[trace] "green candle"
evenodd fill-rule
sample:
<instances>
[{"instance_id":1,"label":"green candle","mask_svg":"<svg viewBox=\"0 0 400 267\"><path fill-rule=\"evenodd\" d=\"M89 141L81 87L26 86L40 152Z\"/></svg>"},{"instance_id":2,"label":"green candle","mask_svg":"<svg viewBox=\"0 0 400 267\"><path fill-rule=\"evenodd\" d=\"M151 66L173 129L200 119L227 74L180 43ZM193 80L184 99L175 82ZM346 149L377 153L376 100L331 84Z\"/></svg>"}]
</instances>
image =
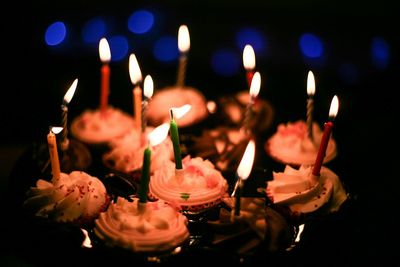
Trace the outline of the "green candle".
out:
<instances>
[{"instance_id":1,"label":"green candle","mask_svg":"<svg viewBox=\"0 0 400 267\"><path fill-rule=\"evenodd\" d=\"M150 174L151 152L150 147L147 147L144 151L143 161L141 179L140 183L139 196L139 202L146 203L147 201L147 197L149 184Z\"/></svg>"},{"instance_id":2,"label":"green candle","mask_svg":"<svg viewBox=\"0 0 400 267\"><path fill-rule=\"evenodd\" d=\"M170 123L170 134L173 145L174 152L174 156L176 169L182 169L181 149L180 148L179 135L178 126L174 118L173 110L171 108L170 110L170 114L171 118Z\"/></svg>"}]
</instances>

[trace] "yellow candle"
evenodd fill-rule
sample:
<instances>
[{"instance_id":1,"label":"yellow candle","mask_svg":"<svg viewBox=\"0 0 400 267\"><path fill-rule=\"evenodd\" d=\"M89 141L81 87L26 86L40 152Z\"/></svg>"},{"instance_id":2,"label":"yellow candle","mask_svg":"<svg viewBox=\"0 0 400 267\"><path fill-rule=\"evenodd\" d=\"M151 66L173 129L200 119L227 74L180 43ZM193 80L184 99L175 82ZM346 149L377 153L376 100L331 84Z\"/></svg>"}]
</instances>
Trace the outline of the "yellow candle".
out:
<instances>
[{"instance_id":1,"label":"yellow candle","mask_svg":"<svg viewBox=\"0 0 400 267\"><path fill-rule=\"evenodd\" d=\"M132 53L129 58L129 72L131 81L134 86L133 93L133 100L134 110L135 124L137 129L141 129L142 124L141 120L142 114L142 89L141 89L139 84L142 80L142 74L137 60L135 54Z\"/></svg>"},{"instance_id":2,"label":"yellow candle","mask_svg":"<svg viewBox=\"0 0 400 267\"><path fill-rule=\"evenodd\" d=\"M53 131L58 132L59 132L61 128L62 131L62 127L53 127L49 132L47 136L48 145L50 158L51 162L52 172L52 181L55 185L60 178L60 174L61 172L60 170L60 166L57 148L56 137Z\"/></svg>"}]
</instances>

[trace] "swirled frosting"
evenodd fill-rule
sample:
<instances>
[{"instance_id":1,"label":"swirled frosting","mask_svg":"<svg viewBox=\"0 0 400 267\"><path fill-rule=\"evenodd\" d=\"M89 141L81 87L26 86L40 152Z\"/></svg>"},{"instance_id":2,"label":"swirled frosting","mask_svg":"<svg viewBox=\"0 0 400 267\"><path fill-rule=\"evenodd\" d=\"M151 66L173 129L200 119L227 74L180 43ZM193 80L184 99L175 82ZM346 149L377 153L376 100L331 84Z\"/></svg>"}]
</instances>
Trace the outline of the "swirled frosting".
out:
<instances>
[{"instance_id":1,"label":"swirled frosting","mask_svg":"<svg viewBox=\"0 0 400 267\"><path fill-rule=\"evenodd\" d=\"M142 137L139 131L134 129L127 134L120 138L116 138L110 142L111 149L103 155L103 162L108 166L116 170L127 173L141 168L143 163L143 154L148 145L146 140L142 141ZM173 159L173 152L172 143L170 138L166 138L164 141L156 146L151 146L151 172L160 167L165 161ZM145 132L150 132L152 128L148 128Z\"/></svg>"},{"instance_id":2,"label":"swirled frosting","mask_svg":"<svg viewBox=\"0 0 400 267\"><path fill-rule=\"evenodd\" d=\"M315 163L323 133L318 125L314 122L312 127L313 135L313 142L308 136L306 123L301 120L294 122L289 122L285 124L279 124L277 131L266 143L265 148L267 152L271 156L282 163L300 166L301 165L311 165ZM331 136L326 151L326 155L324 159L324 164L336 157L337 150L336 143Z\"/></svg>"},{"instance_id":3,"label":"swirled frosting","mask_svg":"<svg viewBox=\"0 0 400 267\"><path fill-rule=\"evenodd\" d=\"M28 211L32 212L37 216L48 218L58 222L72 222L80 224L90 223L106 208L109 201L105 186L99 179L81 171L74 171L69 174L61 173L59 180L53 183L40 179L36 182L36 187L31 187L27 193L27 198L23 204Z\"/></svg>"},{"instance_id":4,"label":"swirled frosting","mask_svg":"<svg viewBox=\"0 0 400 267\"><path fill-rule=\"evenodd\" d=\"M206 99L202 93L193 87L167 87L156 92L149 103L147 113L147 120L153 125L158 125L169 120L170 116L169 109L172 107L179 107L189 103L192 108L182 118L176 119L179 126L184 127L194 124L206 118L208 114L208 111L206 105Z\"/></svg>"},{"instance_id":5,"label":"swirled frosting","mask_svg":"<svg viewBox=\"0 0 400 267\"><path fill-rule=\"evenodd\" d=\"M153 202L142 203L136 198L131 202L119 197L116 203L112 203L106 211L100 214L99 218L95 222L94 233L107 244L110 246L115 246L139 252L162 252L170 250L184 243L189 237L189 232L187 226L187 218L176 209L160 200Z\"/></svg>"},{"instance_id":6,"label":"swirled frosting","mask_svg":"<svg viewBox=\"0 0 400 267\"><path fill-rule=\"evenodd\" d=\"M151 176L149 188L152 195L167 202L176 204L181 206L183 210L194 211L200 211L218 204L227 194L228 185L226 180L210 161L197 157L193 158L187 156L182 160L183 166L181 173L176 173L175 169L175 165L172 161L165 162L161 168L156 170L153 176Z\"/></svg>"},{"instance_id":7,"label":"swirled frosting","mask_svg":"<svg viewBox=\"0 0 400 267\"><path fill-rule=\"evenodd\" d=\"M134 121L131 115L111 106L108 106L103 115L99 109L95 110L87 110L73 120L71 124L71 134L78 139L89 144L97 144L107 142L114 138L122 136L130 131L134 126Z\"/></svg>"},{"instance_id":8,"label":"swirled frosting","mask_svg":"<svg viewBox=\"0 0 400 267\"><path fill-rule=\"evenodd\" d=\"M332 171L325 167L321 167L320 176L318 177L312 175L312 166L305 167L302 164L298 170L286 165L284 172L274 172L272 181L267 182L267 195L274 203L288 206L292 211L302 213L310 213L321 209L325 212L333 212L338 210L343 202L347 199L347 195L337 175Z\"/></svg>"}]
</instances>

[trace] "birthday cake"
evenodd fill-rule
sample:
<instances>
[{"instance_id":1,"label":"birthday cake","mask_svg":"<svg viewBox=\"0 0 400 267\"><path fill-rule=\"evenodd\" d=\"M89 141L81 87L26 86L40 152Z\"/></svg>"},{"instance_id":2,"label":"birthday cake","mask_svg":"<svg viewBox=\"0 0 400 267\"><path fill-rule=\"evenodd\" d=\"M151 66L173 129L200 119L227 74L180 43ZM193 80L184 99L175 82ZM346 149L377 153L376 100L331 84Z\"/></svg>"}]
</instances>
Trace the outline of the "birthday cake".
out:
<instances>
[{"instance_id":1,"label":"birthday cake","mask_svg":"<svg viewBox=\"0 0 400 267\"><path fill-rule=\"evenodd\" d=\"M302 119L294 122L282 123L278 125L276 133L271 136L266 142L264 148L269 155L276 160L284 164L290 164L295 166L306 165L311 165L315 163L323 133L317 123L312 123L312 140L308 135L307 125ZM337 154L337 149L335 140L330 137L326 151L326 155L323 162L326 163L334 159Z\"/></svg>"},{"instance_id":2,"label":"birthday cake","mask_svg":"<svg viewBox=\"0 0 400 267\"><path fill-rule=\"evenodd\" d=\"M35 216L42 217L57 222L66 222L84 226L92 224L95 218L97 218L102 211L106 209L109 202L109 198L105 187L99 179L81 171L74 171L68 174L62 172L59 179L55 179L51 182L41 179L37 180L36 186L30 188L27 193L27 198L23 204L25 210Z\"/></svg>"},{"instance_id":3,"label":"birthday cake","mask_svg":"<svg viewBox=\"0 0 400 267\"><path fill-rule=\"evenodd\" d=\"M183 169L179 170L175 170L175 165L172 161L166 162L158 169L154 173L151 177L149 186L150 194L157 198L181 207L183 211L194 212L199 212L214 207L221 202L223 197L227 195L228 184L226 180L210 161L197 157L193 158L186 156L182 161L183 165Z\"/></svg>"},{"instance_id":4,"label":"birthday cake","mask_svg":"<svg viewBox=\"0 0 400 267\"><path fill-rule=\"evenodd\" d=\"M122 198L118 198L116 202L112 203L105 212L101 213L100 217L95 221L94 234L103 241L106 246L113 247L117 247L139 253L159 254L171 251L189 240L189 232L187 226L187 218L183 215L175 208L161 200L151 202L141 203L138 198L133 198L131 202Z\"/></svg>"},{"instance_id":5,"label":"birthday cake","mask_svg":"<svg viewBox=\"0 0 400 267\"><path fill-rule=\"evenodd\" d=\"M181 118L177 119L177 122L180 127L188 127L200 122L207 118L208 114L206 99L200 91L192 87L167 87L157 91L148 105L147 118L149 124L154 126L169 121L170 115L169 110L173 107L179 107L187 104L191 105L191 109L186 115Z\"/></svg>"},{"instance_id":6,"label":"birthday cake","mask_svg":"<svg viewBox=\"0 0 400 267\"><path fill-rule=\"evenodd\" d=\"M72 121L71 126L71 134L79 140L87 144L98 144L107 143L113 139L128 133L134 126L134 120L130 115L119 109L109 106L107 108L103 113L100 109L92 110L86 110Z\"/></svg>"},{"instance_id":7,"label":"birthday cake","mask_svg":"<svg viewBox=\"0 0 400 267\"><path fill-rule=\"evenodd\" d=\"M112 170L116 170L125 173L131 173L142 168L143 158L143 152L148 145L146 140L143 137L140 131L133 129L127 134L120 138L116 138L111 141L109 146L112 148L103 155L103 163ZM150 171L153 172L157 169L160 168L165 161L173 159L173 149L171 140L168 138L156 146L151 146L151 162L152 162ZM146 131L146 134L153 129L148 127Z\"/></svg>"}]
</instances>

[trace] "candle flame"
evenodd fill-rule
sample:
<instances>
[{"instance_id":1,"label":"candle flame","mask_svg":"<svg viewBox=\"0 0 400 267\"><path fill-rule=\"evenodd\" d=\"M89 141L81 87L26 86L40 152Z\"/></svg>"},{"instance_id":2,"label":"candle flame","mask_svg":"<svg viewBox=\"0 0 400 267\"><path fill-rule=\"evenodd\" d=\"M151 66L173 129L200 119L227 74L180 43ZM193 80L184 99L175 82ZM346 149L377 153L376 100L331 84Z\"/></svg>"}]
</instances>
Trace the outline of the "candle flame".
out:
<instances>
[{"instance_id":1,"label":"candle flame","mask_svg":"<svg viewBox=\"0 0 400 267\"><path fill-rule=\"evenodd\" d=\"M208 101L206 105L208 112L212 114L216 112L217 108L217 105L215 101Z\"/></svg>"},{"instance_id":2,"label":"candle flame","mask_svg":"<svg viewBox=\"0 0 400 267\"><path fill-rule=\"evenodd\" d=\"M250 93L249 93L251 97L257 97L259 93L261 84L261 77L259 72L255 72L253 76L252 81L250 87Z\"/></svg>"},{"instance_id":3,"label":"candle flame","mask_svg":"<svg viewBox=\"0 0 400 267\"><path fill-rule=\"evenodd\" d=\"M329 117L331 118L335 118L338 112L339 106L339 101L337 96L335 95L332 100L331 103L329 113Z\"/></svg>"},{"instance_id":4,"label":"candle flame","mask_svg":"<svg viewBox=\"0 0 400 267\"><path fill-rule=\"evenodd\" d=\"M248 44L244 47L243 54L243 64L245 69L248 70L252 70L254 69L256 64L255 53L252 46Z\"/></svg>"},{"instance_id":5,"label":"candle flame","mask_svg":"<svg viewBox=\"0 0 400 267\"><path fill-rule=\"evenodd\" d=\"M154 88L154 84L151 76L147 74L144 80L144 96L148 98L151 98L153 95Z\"/></svg>"},{"instance_id":6,"label":"candle flame","mask_svg":"<svg viewBox=\"0 0 400 267\"><path fill-rule=\"evenodd\" d=\"M315 79L312 71L310 71L308 72L307 81L307 92L308 96L313 96L315 93Z\"/></svg>"},{"instance_id":7,"label":"candle flame","mask_svg":"<svg viewBox=\"0 0 400 267\"><path fill-rule=\"evenodd\" d=\"M159 144L165 140L167 138L170 126L170 124L168 123L164 123L157 127L148 134L148 139L149 141L151 146L155 146Z\"/></svg>"},{"instance_id":8,"label":"candle flame","mask_svg":"<svg viewBox=\"0 0 400 267\"><path fill-rule=\"evenodd\" d=\"M51 127L50 131L51 129L51 133L52 132L55 134L59 134L63 129L63 127Z\"/></svg>"},{"instance_id":9,"label":"candle flame","mask_svg":"<svg viewBox=\"0 0 400 267\"><path fill-rule=\"evenodd\" d=\"M190 111L192 105L186 104L178 108L174 107L170 109L170 113L172 117L173 120L174 116L176 119L180 119L181 118Z\"/></svg>"},{"instance_id":10,"label":"candle flame","mask_svg":"<svg viewBox=\"0 0 400 267\"><path fill-rule=\"evenodd\" d=\"M74 94L77 87L78 79L75 79L74 81L66 93L63 100L64 100L64 103L69 104Z\"/></svg>"},{"instance_id":11,"label":"candle flame","mask_svg":"<svg viewBox=\"0 0 400 267\"><path fill-rule=\"evenodd\" d=\"M135 54L132 53L129 58L129 72L131 81L134 85L141 81L142 81L142 74L136 57Z\"/></svg>"},{"instance_id":12,"label":"candle flame","mask_svg":"<svg viewBox=\"0 0 400 267\"><path fill-rule=\"evenodd\" d=\"M251 172L253 166L255 153L255 144L253 140L250 140L246 148L237 170L237 173L240 178L244 180L247 179Z\"/></svg>"},{"instance_id":13,"label":"candle flame","mask_svg":"<svg viewBox=\"0 0 400 267\"><path fill-rule=\"evenodd\" d=\"M188 27L186 25L182 25L179 27L178 34L178 47L180 51L180 52L184 53L188 51L190 47L190 39Z\"/></svg>"},{"instance_id":14,"label":"candle flame","mask_svg":"<svg viewBox=\"0 0 400 267\"><path fill-rule=\"evenodd\" d=\"M87 231L88 230L86 230L82 228L81 229L81 230L83 233L85 237L84 241L82 243L82 247L91 248L92 248L91 240Z\"/></svg>"},{"instance_id":15,"label":"candle flame","mask_svg":"<svg viewBox=\"0 0 400 267\"><path fill-rule=\"evenodd\" d=\"M103 63L106 63L110 61L111 57L111 53L110 48L108 42L106 38L102 38L99 43L99 50L100 58Z\"/></svg>"}]
</instances>

